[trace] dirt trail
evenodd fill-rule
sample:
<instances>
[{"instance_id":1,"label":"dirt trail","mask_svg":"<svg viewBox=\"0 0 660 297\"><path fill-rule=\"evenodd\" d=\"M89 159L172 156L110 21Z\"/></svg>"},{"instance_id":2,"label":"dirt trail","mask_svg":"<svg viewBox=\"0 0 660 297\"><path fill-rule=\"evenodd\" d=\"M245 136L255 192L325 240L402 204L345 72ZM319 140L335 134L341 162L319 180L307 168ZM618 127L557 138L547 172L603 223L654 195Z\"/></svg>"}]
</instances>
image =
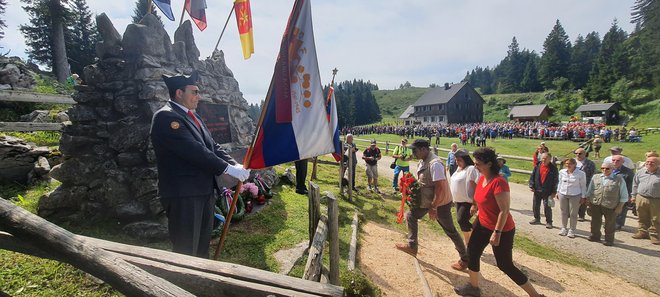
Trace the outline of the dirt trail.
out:
<instances>
[{"instance_id":1,"label":"dirt trail","mask_svg":"<svg viewBox=\"0 0 660 297\"><path fill-rule=\"evenodd\" d=\"M576 239L571 239L557 235L560 216L558 208L553 209L554 229L547 229L543 226L527 224L532 219L531 204L531 194L525 185L511 184L511 212L516 224L517 232L535 241L575 255L610 273L592 272L578 267L556 263L514 251L514 260L527 274L540 291L548 296L620 296L624 291L627 296L657 296L660 292L660 246L651 245L649 240L635 240L630 237L636 230L636 217L629 217L623 230L615 235L615 246L607 247L602 244L586 241L589 234L589 222L578 222ZM422 296L421 286L411 257L396 250L393 244L404 241L406 235L377 224L367 222L364 226L359 252L361 269L371 277L386 296ZM453 271L448 265L457 260L457 254L448 238L420 225L420 253L418 257L434 294L441 296L454 295L452 286L467 283L467 274ZM487 296L524 296L524 292L496 267L492 253L488 247L482 260L483 285ZM379 174L390 179L393 175L389 165L393 159L385 155L379 162ZM391 184L379 187L388 194L392 194ZM362 161L356 178L364 178ZM410 171L415 171L417 162L413 160ZM362 160L359 152L358 159Z\"/></svg>"}]
</instances>

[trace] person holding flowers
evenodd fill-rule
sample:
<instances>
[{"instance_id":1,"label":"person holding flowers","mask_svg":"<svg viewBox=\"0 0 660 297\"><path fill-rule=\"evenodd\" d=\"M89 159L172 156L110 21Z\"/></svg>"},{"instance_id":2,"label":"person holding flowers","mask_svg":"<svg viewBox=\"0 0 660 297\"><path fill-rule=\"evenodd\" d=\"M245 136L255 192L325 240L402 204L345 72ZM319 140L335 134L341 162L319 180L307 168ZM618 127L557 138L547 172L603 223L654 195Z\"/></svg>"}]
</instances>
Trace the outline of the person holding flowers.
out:
<instances>
[{"instance_id":1,"label":"person holding flowers","mask_svg":"<svg viewBox=\"0 0 660 297\"><path fill-rule=\"evenodd\" d=\"M417 139L411 146L412 152L415 157L420 160L417 171L419 190L417 196L412 198L411 208L406 214L406 218L408 230L408 242L396 244L396 248L413 256L417 256L418 246L418 220L422 218L428 213L431 219L436 220L440 225L449 238L453 241L455 247L458 252L460 259L450 266L456 270L464 270L467 266L468 259L467 252L463 239L454 225L451 213L452 203L452 199L445 173L444 167L435 154L430 151L430 145L427 140Z\"/></svg>"}]
</instances>

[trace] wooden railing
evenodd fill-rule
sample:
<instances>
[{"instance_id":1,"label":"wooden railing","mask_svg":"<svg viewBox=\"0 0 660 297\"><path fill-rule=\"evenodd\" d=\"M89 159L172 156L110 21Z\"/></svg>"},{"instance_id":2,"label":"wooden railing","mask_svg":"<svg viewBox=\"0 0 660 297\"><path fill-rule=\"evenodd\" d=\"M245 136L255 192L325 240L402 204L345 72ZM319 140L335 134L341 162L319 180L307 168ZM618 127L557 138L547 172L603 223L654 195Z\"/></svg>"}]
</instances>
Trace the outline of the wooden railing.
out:
<instances>
[{"instance_id":1,"label":"wooden railing","mask_svg":"<svg viewBox=\"0 0 660 297\"><path fill-rule=\"evenodd\" d=\"M11 102L23 102L44 103L67 104L75 104L75 102L71 96L65 95L47 94L9 90L0 90L0 101ZM63 129L64 125L63 123L50 123L28 122L0 122L0 132L18 132L41 131L59 131Z\"/></svg>"}]
</instances>

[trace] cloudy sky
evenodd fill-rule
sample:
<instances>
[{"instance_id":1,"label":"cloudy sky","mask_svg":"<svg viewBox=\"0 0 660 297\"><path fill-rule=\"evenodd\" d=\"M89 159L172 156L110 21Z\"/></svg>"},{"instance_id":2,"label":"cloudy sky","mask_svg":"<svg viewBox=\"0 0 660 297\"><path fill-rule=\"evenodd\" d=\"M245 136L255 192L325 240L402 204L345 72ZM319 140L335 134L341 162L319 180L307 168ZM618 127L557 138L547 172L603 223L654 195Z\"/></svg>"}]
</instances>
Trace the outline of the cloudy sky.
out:
<instances>
[{"instance_id":1,"label":"cloudy sky","mask_svg":"<svg viewBox=\"0 0 660 297\"><path fill-rule=\"evenodd\" d=\"M514 35L522 47L542 53L542 43L558 18L572 41L580 34L584 36L591 31L599 32L602 39L615 18L625 31L629 32L634 28L629 22L633 0L470 0L457 1L435 0L311 0L317 51L321 77L325 84L331 80L331 69L338 67L338 80L364 79L378 84L381 89L394 89L408 80L415 86L427 86L431 83L459 82L474 66L494 66L504 57ZM251 0L254 32L255 53L249 60L243 60L235 17L231 19L219 48L224 51L227 64L234 74L246 99L253 104L263 100L267 91L281 38L294 0ZM196 42L203 57L210 56L232 5L232 0L206 0L208 28L202 32L195 29ZM19 0L10 0L5 16L8 27L0 44L13 55L25 57L25 40L18 29L19 25L28 22ZM129 23L135 5L133 0L86 0L94 13L106 12L119 32L123 33ZM171 0L177 21L173 23L162 17L168 32L173 36L184 0Z\"/></svg>"}]
</instances>

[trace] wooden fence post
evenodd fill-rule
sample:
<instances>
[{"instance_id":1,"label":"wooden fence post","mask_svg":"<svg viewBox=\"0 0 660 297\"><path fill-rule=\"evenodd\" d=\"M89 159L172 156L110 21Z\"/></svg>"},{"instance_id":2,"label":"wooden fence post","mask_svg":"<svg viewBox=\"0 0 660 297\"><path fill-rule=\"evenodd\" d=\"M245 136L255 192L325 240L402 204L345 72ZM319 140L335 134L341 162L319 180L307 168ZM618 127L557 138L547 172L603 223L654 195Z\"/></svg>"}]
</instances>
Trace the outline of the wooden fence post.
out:
<instances>
[{"instance_id":1,"label":"wooden fence post","mask_svg":"<svg viewBox=\"0 0 660 297\"><path fill-rule=\"evenodd\" d=\"M311 177L310 179L312 180L316 180L317 178L317 169L318 157L314 157L313 160L313 165Z\"/></svg>"},{"instance_id":2,"label":"wooden fence post","mask_svg":"<svg viewBox=\"0 0 660 297\"><path fill-rule=\"evenodd\" d=\"M351 271L355 269L356 255L357 240L358 224L358 215L357 210L354 215L351 227L352 229L352 234L349 251L348 264L348 270Z\"/></svg>"},{"instance_id":3,"label":"wooden fence post","mask_svg":"<svg viewBox=\"0 0 660 297\"><path fill-rule=\"evenodd\" d=\"M328 205L328 218L329 246L329 252L330 250L329 259L330 264L329 273L329 284L340 285L339 276L339 241L338 220L339 214L338 203L336 199L332 193L328 192L326 194Z\"/></svg>"},{"instance_id":4,"label":"wooden fence post","mask_svg":"<svg viewBox=\"0 0 660 297\"><path fill-rule=\"evenodd\" d=\"M321 216L321 218L318 222L318 226L315 232L314 237L311 243L312 243L309 249L308 257L307 261L303 275L303 279L315 281L319 282L321 275L322 268L323 248L324 244L327 237L328 230L327 225L327 219L325 216Z\"/></svg>"},{"instance_id":5,"label":"wooden fence post","mask_svg":"<svg viewBox=\"0 0 660 297\"><path fill-rule=\"evenodd\" d=\"M321 217L320 204L320 190L318 186L314 183L310 181L309 184L308 198L309 212L309 243L308 247L311 247L320 217Z\"/></svg>"}]
</instances>

